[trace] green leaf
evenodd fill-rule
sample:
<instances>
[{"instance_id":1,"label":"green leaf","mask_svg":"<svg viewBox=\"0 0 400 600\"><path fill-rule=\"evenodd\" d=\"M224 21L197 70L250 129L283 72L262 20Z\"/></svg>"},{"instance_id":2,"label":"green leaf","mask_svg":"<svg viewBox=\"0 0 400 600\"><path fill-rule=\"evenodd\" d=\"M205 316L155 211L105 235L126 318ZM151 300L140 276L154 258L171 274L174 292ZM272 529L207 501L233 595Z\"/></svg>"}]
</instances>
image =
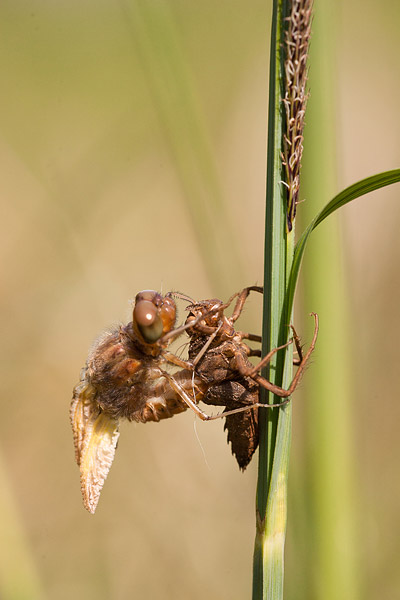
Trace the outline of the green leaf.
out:
<instances>
[{"instance_id":1,"label":"green leaf","mask_svg":"<svg viewBox=\"0 0 400 600\"><path fill-rule=\"evenodd\" d=\"M295 291L302 259L309 237L312 231L331 214L341 207L353 200L376 190L400 181L400 169L396 169L368 177L350 186L341 192L328 203L313 220L306 229L296 244L292 266L288 284L285 313L287 317L286 323L290 321Z\"/></svg>"}]
</instances>

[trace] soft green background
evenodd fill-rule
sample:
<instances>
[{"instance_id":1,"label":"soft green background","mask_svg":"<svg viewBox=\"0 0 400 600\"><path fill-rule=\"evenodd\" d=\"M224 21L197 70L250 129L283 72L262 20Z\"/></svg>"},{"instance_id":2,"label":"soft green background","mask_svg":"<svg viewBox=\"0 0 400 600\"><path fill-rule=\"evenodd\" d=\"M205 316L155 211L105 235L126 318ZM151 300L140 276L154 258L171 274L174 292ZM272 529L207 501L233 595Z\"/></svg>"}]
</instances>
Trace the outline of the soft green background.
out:
<instances>
[{"instance_id":1,"label":"soft green background","mask_svg":"<svg viewBox=\"0 0 400 600\"><path fill-rule=\"evenodd\" d=\"M103 328L129 319L129 300L142 288L177 289L196 298L221 297L262 280L265 157L270 5L262 0L89 2L2 1L0 5L0 74L1 311L0 538L0 598L5 600L124 599L133 598L237 599L250 597L256 463L241 475L229 453L220 422L202 424L189 413L160 424L123 424L118 452L94 518L82 508L68 416L69 401L90 343ZM367 599L398 597L400 538L398 462L400 458L397 349L400 332L398 309L400 295L399 186L380 191L344 209L337 224L342 249L340 269L350 313L343 324L334 304L321 318L321 344L326 344L330 327L347 329L351 380L351 447L347 457L352 477L355 559L360 596ZM310 137L313 145L304 156L309 174L336 163L337 179L306 200L313 215L337 191L362 177L399 166L398 7L390 2L338 2L335 18L328 26L334 40L333 64L317 53L311 66ZM312 537L307 536L318 500L313 486L306 425L307 390L318 367L318 351L295 400L286 576L287 598L325 598L315 581ZM336 134L335 146L329 149L313 128L313 99L333 105L329 124ZM260 300L254 298L241 321L243 329L260 330ZM310 323L299 315L295 320L305 342L310 339ZM304 293L303 313L319 310ZM327 255L324 278L336 276ZM322 224L319 235L329 238L327 226ZM310 243L304 267L314 251ZM322 67L325 84L317 76ZM332 489L341 501L342 490Z\"/></svg>"}]
</instances>

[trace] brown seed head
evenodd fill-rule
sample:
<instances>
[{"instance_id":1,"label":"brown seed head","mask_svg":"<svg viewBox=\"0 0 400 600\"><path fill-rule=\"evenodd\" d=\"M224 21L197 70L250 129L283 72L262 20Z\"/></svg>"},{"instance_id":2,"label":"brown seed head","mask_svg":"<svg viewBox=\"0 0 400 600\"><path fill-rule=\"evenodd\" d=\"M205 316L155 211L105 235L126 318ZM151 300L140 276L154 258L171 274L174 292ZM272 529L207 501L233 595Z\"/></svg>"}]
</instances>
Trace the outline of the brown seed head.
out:
<instances>
[{"instance_id":1,"label":"brown seed head","mask_svg":"<svg viewBox=\"0 0 400 600\"><path fill-rule=\"evenodd\" d=\"M285 109L285 129L283 137L283 145L282 162L284 169L284 184L287 190L287 226L288 232L292 230L295 217L299 191L301 161L303 150L303 133L305 121L305 113L307 101L309 95L306 89L308 75L307 62L312 20L312 0L292 0L290 17L287 18L287 27L285 33L285 69L284 96L283 101Z\"/></svg>"}]
</instances>

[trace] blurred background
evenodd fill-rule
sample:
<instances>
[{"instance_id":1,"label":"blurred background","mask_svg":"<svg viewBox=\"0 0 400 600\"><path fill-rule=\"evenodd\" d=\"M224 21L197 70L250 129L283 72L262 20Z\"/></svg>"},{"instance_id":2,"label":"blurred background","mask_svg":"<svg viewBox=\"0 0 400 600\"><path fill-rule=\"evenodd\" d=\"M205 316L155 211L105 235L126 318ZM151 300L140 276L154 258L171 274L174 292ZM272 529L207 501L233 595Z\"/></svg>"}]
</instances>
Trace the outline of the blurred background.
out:
<instances>
[{"instance_id":1,"label":"blurred background","mask_svg":"<svg viewBox=\"0 0 400 600\"><path fill-rule=\"evenodd\" d=\"M158 424L122 424L118 450L95 516L88 515L82 505L68 414L71 393L92 342L103 328L130 320L131 301L140 289L178 290L198 299L227 296L247 285L262 284L268 75L271 4L265 0L155 2L150 0L56 2L3 0L0 5L0 95L1 295L0 547L0 598L4 600L165 598L218 599L250 598L257 460L241 475L227 445L222 421L202 424L190 412ZM356 201L316 233L304 260L304 276L296 307L296 326L306 344L311 336L310 310L321 313L320 345L295 397L286 568L286 598L395 598L400 594L400 531L398 462L400 458L397 347L400 331L398 310L400 296L399 185ZM316 0L310 83L311 91L304 158L303 225L337 192L363 177L399 166L399 8L396 2L337 1L334 14L324 0ZM261 301L256 297L251 298L240 322L243 330L261 331ZM334 398L318 392L318 372ZM186 318L182 303L179 320Z\"/></svg>"}]
</instances>

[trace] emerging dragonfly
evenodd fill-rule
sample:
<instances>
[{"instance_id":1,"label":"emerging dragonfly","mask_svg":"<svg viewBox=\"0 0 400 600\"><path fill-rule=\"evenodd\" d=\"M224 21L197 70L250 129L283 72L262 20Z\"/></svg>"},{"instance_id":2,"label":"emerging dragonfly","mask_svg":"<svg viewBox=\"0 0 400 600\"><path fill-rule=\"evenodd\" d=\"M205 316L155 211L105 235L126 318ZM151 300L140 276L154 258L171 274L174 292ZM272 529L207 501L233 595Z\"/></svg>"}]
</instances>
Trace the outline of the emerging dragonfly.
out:
<instances>
[{"instance_id":1,"label":"emerging dragonfly","mask_svg":"<svg viewBox=\"0 0 400 600\"><path fill-rule=\"evenodd\" d=\"M196 405L208 394L207 404L214 398L218 384L225 385L235 375L241 385L249 386L253 380L262 385L257 366L250 371L248 365L242 365L239 355L247 354L247 348L242 341L245 335L234 331L233 325L249 292L234 295L226 305L219 301L207 301L191 305L188 323L175 329L176 307L172 292L163 296L154 291L143 291L136 295L132 321L126 325L103 335L90 351L81 379L74 390L70 413L74 437L76 459L81 471L81 487L85 506L91 513L95 512L101 491L114 457L119 435L118 422L121 417L140 422L155 421L171 417L190 407L203 421L237 414L249 410L249 396L242 404L229 395L228 387L223 391L225 407L235 407L211 418ZM190 356L194 355L200 342L202 349L194 360L184 361L167 351L168 344L187 329L191 331ZM236 344L235 361L224 375L217 375L217 363L230 355L226 345L229 337ZM271 390L284 398L294 390L305 363L313 348L309 348L288 391L283 390L267 382ZM238 299L233 316L229 319L224 316L224 310L237 295ZM251 396L251 408L259 406L256 392L252 383ZM169 365L180 368L172 375L164 369ZM276 349L263 359L262 364L268 362Z\"/></svg>"},{"instance_id":2,"label":"emerging dragonfly","mask_svg":"<svg viewBox=\"0 0 400 600\"><path fill-rule=\"evenodd\" d=\"M74 439L76 460L80 468L82 493L85 506L91 513L95 512L101 491L114 457L119 435L118 422L121 417L140 422L157 421L170 417L187 409L184 397L175 390L188 388L187 397L191 393L196 381L192 382L192 371L186 371L184 361L166 351L168 344L185 330L185 326L175 329L176 307L172 294L162 296L154 291L143 291L136 295L132 321L126 325L102 335L90 351L85 367L82 371L80 381L74 389L70 413ZM163 368L169 364L181 367L180 371L173 377Z\"/></svg>"}]
</instances>

